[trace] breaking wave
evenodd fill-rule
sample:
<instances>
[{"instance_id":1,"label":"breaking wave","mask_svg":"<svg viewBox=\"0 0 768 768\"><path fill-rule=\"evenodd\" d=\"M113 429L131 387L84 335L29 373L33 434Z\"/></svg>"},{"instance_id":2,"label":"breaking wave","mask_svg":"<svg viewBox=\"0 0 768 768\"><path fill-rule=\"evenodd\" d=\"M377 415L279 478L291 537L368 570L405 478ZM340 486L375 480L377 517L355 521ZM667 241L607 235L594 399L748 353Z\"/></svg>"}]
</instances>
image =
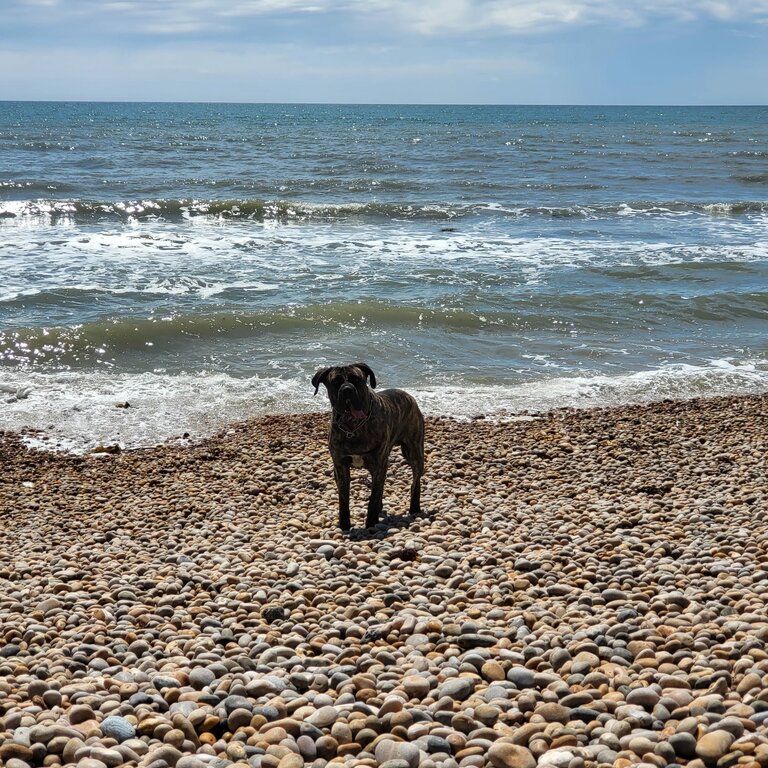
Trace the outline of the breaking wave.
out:
<instances>
[{"instance_id":1,"label":"breaking wave","mask_svg":"<svg viewBox=\"0 0 768 768\"><path fill-rule=\"evenodd\" d=\"M282 200L242 199L216 200L176 199L152 199L121 201L95 201L71 199L39 199L0 203L0 219L26 221L38 219L47 223L61 221L80 223L115 221L179 221L200 218L220 220L252 220L258 222L291 222L375 220L384 221L419 220L445 222L481 217L602 219L620 216L739 216L768 213L768 201L699 202L681 201L660 202L643 200L601 204L576 204L569 206L536 206L490 203L447 204L356 202L344 204L328 204Z\"/></svg>"}]
</instances>

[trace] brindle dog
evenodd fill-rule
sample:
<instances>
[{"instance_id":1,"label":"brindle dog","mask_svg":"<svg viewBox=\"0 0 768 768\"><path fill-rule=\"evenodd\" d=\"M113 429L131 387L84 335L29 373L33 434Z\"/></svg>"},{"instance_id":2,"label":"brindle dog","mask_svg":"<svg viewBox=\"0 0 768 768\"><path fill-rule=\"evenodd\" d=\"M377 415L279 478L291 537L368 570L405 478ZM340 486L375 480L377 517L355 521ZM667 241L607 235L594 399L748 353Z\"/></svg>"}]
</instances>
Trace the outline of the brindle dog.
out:
<instances>
[{"instance_id":1,"label":"brindle dog","mask_svg":"<svg viewBox=\"0 0 768 768\"><path fill-rule=\"evenodd\" d=\"M312 380L316 395L321 383L325 385L332 408L332 418L329 437L329 449L334 465L334 473L339 499L339 524L342 530L350 530L349 490L350 486L350 466L364 467L370 472L372 489L367 509L366 527L374 527L378 522L382 511L383 493L390 452L394 446L400 446L404 457L412 471L409 514L420 514L420 483L424 470L424 419L414 398L403 390L390 389L375 393L376 379L374 373L368 365L360 363L352 365L328 367L318 370Z\"/></svg>"}]
</instances>

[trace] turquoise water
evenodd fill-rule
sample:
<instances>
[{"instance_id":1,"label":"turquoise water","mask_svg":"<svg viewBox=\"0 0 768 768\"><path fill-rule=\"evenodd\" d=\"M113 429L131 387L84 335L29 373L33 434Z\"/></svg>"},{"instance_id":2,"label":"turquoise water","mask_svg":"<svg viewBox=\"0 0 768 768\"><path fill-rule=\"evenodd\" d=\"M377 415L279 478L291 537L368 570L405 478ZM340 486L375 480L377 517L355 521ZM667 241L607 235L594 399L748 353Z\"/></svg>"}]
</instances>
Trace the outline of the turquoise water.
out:
<instances>
[{"instance_id":1,"label":"turquoise water","mask_svg":"<svg viewBox=\"0 0 768 768\"><path fill-rule=\"evenodd\" d=\"M32 426L84 443L115 439L127 445L149 444L180 433L202 434L243 415L323 407L307 383L318 366L338 361L366 360L382 383L416 390L427 412L466 416L768 389L768 108L538 107L3 103L0 109L0 427ZM114 402L127 400L133 408L115 411Z\"/></svg>"}]
</instances>

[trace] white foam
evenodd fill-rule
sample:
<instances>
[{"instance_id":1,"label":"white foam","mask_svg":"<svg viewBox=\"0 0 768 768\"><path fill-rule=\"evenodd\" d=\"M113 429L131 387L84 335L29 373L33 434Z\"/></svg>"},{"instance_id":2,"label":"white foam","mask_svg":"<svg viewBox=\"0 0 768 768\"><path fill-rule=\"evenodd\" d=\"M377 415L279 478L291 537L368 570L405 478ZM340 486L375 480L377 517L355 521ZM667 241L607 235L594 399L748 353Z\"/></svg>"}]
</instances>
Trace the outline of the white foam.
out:
<instances>
[{"instance_id":1,"label":"white foam","mask_svg":"<svg viewBox=\"0 0 768 768\"><path fill-rule=\"evenodd\" d=\"M340 275L388 280L401 278L404 263L429 290L450 280L465 281L471 272L516 276L531 286L567 267L609 269L616 266L660 266L693 263L752 263L768 259L768 241L754 238L754 223L714 218L704 227L712 232L712 243L653 242L617 238L598 240L563 237L519 236L467 222L454 232L404 228L398 224L376 228L344 223L305 226L256 224L252 222L228 222L225 234L217 223L205 220L173 227L157 222L144 222L138 227L108 223L95 230L61 223L39 228L32 237L21 224L3 224L4 282L0 302L9 302L34 292L86 289L114 294L131 293L195 297L208 300L232 289L252 292L284 290L287 302L303 295L309 285L327 284ZM734 238L751 238L747 243Z\"/></svg>"},{"instance_id":2,"label":"white foam","mask_svg":"<svg viewBox=\"0 0 768 768\"><path fill-rule=\"evenodd\" d=\"M581 408L608 407L656 402L667 399L690 399L695 397L768 392L768 364L763 363L761 367L753 363L735 364L725 360L717 360L706 366L697 366L681 364L669 365L658 369L617 376L596 375L573 377L564 376L505 386L456 387L446 386L424 388L416 393L426 413L470 418L481 414L499 418L509 417L526 412L545 412L560 408Z\"/></svg>"},{"instance_id":3,"label":"white foam","mask_svg":"<svg viewBox=\"0 0 768 768\"><path fill-rule=\"evenodd\" d=\"M212 434L230 422L268 413L287 413L321 408L321 402L308 397L309 383L277 378L237 378L222 374L112 374L101 372L88 374L66 373L52 375L16 373L6 378L6 386L17 389L28 388L27 398L0 406L0 423L4 428L19 431L23 429L34 430L35 447L81 452L98 445L119 445L122 449L146 447L184 436L196 439Z\"/></svg>"},{"instance_id":4,"label":"white foam","mask_svg":"<svg viewBox=\"0 0 768 768\"><path fill-rule=\"evenodd\" d=\"M0 399L0 428L17 431L30 430L27 441L31 447L82 452L98 445L119 445L123 449L149 446L180 438L198 439L224 428L228 423L266 414L322 411L328 408L325 397L312 397L309 372L301 370L291 377L265 376L238 378L221 373L169 375L158 373L122 374L74 372L50 375L17 371L5 374ZM768 392L768 362L717 360L706 366L677 365L612 377L602 375L548 378L505 385L477 385L466 381L455 385L427 386L397 382L414 393L426 414L467 418L482 415L498 419L514 419L527 412L542 412L562 407L582 408L653 402L667 398L682 399L701 396Z\"/></svg>"}]
</instances>

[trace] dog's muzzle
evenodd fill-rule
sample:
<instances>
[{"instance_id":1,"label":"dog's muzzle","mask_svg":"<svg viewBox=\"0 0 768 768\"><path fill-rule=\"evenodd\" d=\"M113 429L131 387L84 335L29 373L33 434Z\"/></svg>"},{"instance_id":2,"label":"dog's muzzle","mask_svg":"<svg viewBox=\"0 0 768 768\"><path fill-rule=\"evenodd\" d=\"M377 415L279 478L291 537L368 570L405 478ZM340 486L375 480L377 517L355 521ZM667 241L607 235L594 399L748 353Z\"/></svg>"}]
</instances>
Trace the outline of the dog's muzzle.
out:
<instances>
[{"instance_id":1,"label":"dog's muzzle","mask_svg":"<svg viewBox=\"0 0 768 768\"><path fill-rule=\"evenodd\" d=\"M362 409L361 399L357 390L353 384L346 382L339 388L338 395L338 402L339 410L342 414L350 416L354 418L361 418L365 415Z\"/></svg>"}]
</instances>

